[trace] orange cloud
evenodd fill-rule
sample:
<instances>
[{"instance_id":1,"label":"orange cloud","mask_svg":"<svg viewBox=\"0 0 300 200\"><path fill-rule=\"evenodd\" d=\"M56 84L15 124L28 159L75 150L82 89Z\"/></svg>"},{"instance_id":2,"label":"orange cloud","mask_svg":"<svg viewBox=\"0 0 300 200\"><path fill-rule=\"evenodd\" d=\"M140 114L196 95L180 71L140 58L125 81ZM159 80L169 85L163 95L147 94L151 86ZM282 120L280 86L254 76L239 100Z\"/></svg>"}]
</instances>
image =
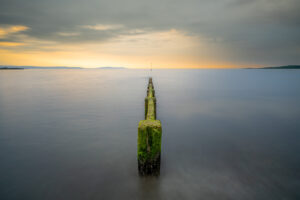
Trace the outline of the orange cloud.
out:
<instances>
[{"instance_id":1,"label":"orange cloud","mask_svg":"<svg viewBox=\"0 0 300 200\"><path fill-rule=\"evenodd\" d=\"M81 26L84 28L91 29L95 30L102 31L110 30L119 29L123 27L123 25L117 24L106 24L108 25L102 24L98 24L96 25L91 25Z\"/></svg>"},{"instance_id":2,"label":"orange cloud","mask_svg":"<svg viewBox=\"0 0 300 200\"><path fill-rule=\"evenodd\" d=\"M28 28L27 26L15 25L16 26L12 26L0 27L0 38L5 38L9 35L15 33L27 30Z\"/></svg>"},{"instance_id":3,"label":"orange cloud","mask_svg":"<svg viewBox=\"0 0 300 200\"><path fill-rule=\"evenodd\" d=\"M0 47L12 47L24 45L23 43L11 42L0 42Z\"/></svg>"}]
</instances>

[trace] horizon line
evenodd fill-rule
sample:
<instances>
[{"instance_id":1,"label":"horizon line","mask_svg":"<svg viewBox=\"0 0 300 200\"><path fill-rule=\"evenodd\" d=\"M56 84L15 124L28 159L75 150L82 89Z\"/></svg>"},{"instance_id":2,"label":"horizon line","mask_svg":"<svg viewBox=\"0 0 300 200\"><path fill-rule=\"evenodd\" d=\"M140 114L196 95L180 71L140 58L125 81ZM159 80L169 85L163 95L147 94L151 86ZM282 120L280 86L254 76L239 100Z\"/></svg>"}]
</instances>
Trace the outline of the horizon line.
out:
<instances>
[{"instance_id":1,"label":"horizon line","mask_svg":"<svg viewBox=\"0 0 300 200\"><path fill-rule=\"evenodd\" d=\"M94 67L90 67L70 66L50 66L32 65L0 65L0 68L7 67L24 68L28 67L39 68L64 68L83 69L115 69L113 68L120 69L149 69L150 71L150 68L146 67L134 67L114 66L106 66ZM200 67L173 67L175 68L169 67L158 67L152 68L152 70L159 69L249 69L264 68L273 67L292 66L300 66L300 65L293 64L293 65L288 64L288 65L267 66L260 65L258 67L257 65L240 67Z\"/></svg>"}]
</instances>

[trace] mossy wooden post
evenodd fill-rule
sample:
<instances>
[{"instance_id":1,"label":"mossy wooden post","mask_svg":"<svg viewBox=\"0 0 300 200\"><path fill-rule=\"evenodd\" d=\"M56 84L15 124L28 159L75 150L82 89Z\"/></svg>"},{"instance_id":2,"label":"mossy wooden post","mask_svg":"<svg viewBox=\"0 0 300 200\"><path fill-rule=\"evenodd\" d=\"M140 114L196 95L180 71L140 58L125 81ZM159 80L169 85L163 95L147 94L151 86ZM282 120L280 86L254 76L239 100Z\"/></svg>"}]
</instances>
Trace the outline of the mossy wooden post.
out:
<instances>
[{"instance_id":1,"label":"mossy wooden post","mask_svg":"<svg viewBox=\"0 0 300 200\"><path fill-rule=\"evenodd\" d=\"M161 144L161 139L162 133L161 122L158 120L156 120L156 104L155 91L153 85L152 78L149 78L149 81L147 91L147 96L145 99L145 120L140 120L138 127L138 167L140 175L159 175L160 171L160 166Z\"/></svg>"}]
</instances>

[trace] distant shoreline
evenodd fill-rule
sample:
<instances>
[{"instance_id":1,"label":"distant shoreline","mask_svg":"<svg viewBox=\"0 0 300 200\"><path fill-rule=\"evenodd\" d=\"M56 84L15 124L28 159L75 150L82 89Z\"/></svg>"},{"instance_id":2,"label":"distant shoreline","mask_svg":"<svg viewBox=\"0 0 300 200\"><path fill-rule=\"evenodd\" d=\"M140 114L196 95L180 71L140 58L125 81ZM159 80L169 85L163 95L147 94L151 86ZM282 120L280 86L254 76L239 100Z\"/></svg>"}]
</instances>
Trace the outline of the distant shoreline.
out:
<instances>
[{"instance_id":1,"label":"distant shoreline","mask_svg":"<svg viewBox=\"0 0 300 200\"><path fill-rule=\"evenodd\" d=\"M255 68L245 68L248 69L300 69L300 65L286 65L288 66L283 66L273 67L269 67Z\"/></svg>"},{"instance_id":2,"label":"distant shoreline","mask_svg":"<svg viewBox=\"0 0 300 200\"><path fill-rule=\"evenodd\" d=\"M24 70L24 68L18 68L16 67L12 68L4 67L0 67L0 70Z\"/></svg>"}]
</instances>

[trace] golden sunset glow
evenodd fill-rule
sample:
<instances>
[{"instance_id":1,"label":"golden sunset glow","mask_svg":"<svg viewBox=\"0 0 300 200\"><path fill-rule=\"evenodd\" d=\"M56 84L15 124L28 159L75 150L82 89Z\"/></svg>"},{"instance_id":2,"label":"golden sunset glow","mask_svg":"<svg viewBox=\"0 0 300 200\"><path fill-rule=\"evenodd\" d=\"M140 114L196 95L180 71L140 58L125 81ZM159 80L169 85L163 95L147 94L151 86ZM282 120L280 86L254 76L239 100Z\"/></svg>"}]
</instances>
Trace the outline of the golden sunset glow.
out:
<instances>
[{"instance_id":1,"label":"golden sunset glow","mask_svg":"<svg viewBox=\"0 0 300 200\"><path fill-rule=\"evenodd\" d=\"M0 47L2 46L5 47L9 47L18 46L25 45L23 43L11 42L0 42Z\"/></svg>"},{"instance_id":2,"label":"golden sunset glow","mask_svg":"<svg viewBox=\"0 0 300 200\"><path fill-rule=\"evenodd\" d=\"M47 66L76 66L92 68L102 66L121 66L131 68L149 68L150 63L153 63L153 68L207 68L212 67L214 68L233 67L232 65L210 61L209 55L207 55L208 47L207 49L204 39L202 42L200 37L188 35L181 31L171 29L171 30L160 32L146 32L142 30L132 30L132 33L139 33L121 36L102 42L71 43L65 44L43 40L38 40L28 37L21 36L23 43L9 42L0 42L0 47L15 47L22 46L22 48L1 48L0 62L9 65L24 65ZM100 30L114 29L120 27L120 25L110 25L102 26L98 25L84 28ZM56 34L66 37L78 36L80 33L68 33L60 32ZM16 31L27 30L23 27L16 27L8 29ZM7 35L12 32L7 31L2 35Z\"/></svg>"},{"instance_id":3,"label":"golden sunset glow","mask_svg":"<svg viewBox=\"0 0 300 200\"><path fill-rule=\"evenodd\" d=\"M29 1L27 6L17 2L5 3L0 8L1 15L0 30L0 65L57 66L70 66L94 68L105 67L148 68L152 62L154 68L236 68L274 66L300 63L299 46L299 6L296 0L276 1L271 0L257 1L228 0L224 1L179 1L173 2L152 0L155 2L132 0L127 2L119 0L109 1L98 1L90 0L74 2L63 0L57 2L49 1Z\"/></svg>"}]
</instances>

